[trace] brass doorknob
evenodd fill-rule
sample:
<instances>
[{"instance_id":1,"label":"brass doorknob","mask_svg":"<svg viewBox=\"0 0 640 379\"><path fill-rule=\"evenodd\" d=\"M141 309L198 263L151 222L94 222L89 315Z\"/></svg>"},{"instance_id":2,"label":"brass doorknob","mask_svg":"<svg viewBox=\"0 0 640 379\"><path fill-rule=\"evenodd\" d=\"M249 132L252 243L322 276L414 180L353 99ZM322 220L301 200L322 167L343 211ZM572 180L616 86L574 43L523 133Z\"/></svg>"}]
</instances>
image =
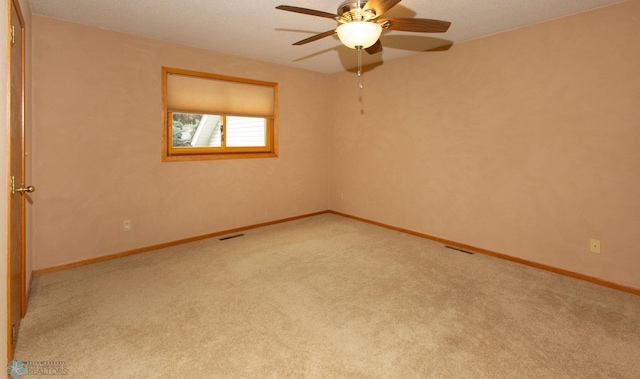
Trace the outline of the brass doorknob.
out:
<instances>
[{"instance_id":1,"label":"brass doorknob","mask_svg":"<svg viewBox=\"0 0 640 379\"><path fill-rule=\"evenodd\" d=\"M15 192L26 192L31 193L35 191L36 190L34 186L26 186L28 187L19 188L15 189Z\"/></svg>"}]
</instances>

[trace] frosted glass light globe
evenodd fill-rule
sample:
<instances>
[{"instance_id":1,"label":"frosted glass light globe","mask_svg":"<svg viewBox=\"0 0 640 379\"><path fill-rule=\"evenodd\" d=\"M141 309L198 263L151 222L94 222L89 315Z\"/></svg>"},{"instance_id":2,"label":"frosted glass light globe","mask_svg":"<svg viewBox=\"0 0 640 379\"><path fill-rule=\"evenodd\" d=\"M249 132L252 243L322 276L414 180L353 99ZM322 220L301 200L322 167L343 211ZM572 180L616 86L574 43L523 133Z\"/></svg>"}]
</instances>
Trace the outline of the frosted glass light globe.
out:
<instances>
[{"instance_id":1,"label":"frosted glass light globe","mask_svg":"<svg viewBox=\"0 0 640 379\"><path fill-rule=\"evenodd\" d=\"M337 33L340 40L344 45L352 49L356 49L359 46L364 49L374 45L379 38L382 30L381 26L373 22L359 21L354 21L342 24L337 29Z\"/></svg>"}]
</instances>

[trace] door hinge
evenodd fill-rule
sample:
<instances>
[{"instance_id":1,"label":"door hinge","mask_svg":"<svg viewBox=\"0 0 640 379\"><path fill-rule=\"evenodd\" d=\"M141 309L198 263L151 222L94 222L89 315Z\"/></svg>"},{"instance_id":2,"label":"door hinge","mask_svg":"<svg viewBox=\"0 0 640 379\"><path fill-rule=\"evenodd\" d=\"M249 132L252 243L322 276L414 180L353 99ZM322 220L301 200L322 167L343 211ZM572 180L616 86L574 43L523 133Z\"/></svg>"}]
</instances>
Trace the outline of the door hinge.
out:
<instances>
[{"instance_id":1,"label":"door hinge","mask_svg":"<svg viewBox=\"0 0 640 379\"><path fill-rule=\"evenodd\" d=\"M11 29L10 33L11 43L14 44L15 44L15 26L13 25L11 25Z\"/></svg>"},{"instance_id":2,"label":"door hinge","mask_svg":"<svg viewBox=\"0 0 640 379\"><path fill-rule=\"evenodd\" d=\"M11 344L12 346L15 342L15 324L12 324L11 329Z\"/></svg>"}]
</instances>

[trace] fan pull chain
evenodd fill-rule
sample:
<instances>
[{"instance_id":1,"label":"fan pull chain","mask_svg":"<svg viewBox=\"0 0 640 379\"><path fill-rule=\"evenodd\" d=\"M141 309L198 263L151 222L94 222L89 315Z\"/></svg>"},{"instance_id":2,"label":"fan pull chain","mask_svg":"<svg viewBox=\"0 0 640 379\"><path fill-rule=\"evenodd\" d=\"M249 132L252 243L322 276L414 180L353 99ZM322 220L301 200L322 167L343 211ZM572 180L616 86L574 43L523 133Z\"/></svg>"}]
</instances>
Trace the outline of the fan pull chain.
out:
<instances>
[{"instance_id":1,"label":"fan pull chain","mask_svg":"<svg viewBox=\"0 0 640 379\"><path fill-rule=\"evenodd\" d=\"M362 48L361 46L357 46L358 60L358 69L357 73L359 80L359 88L361 89L363 88L362 75Z\"/></svg>"}]
</instances>

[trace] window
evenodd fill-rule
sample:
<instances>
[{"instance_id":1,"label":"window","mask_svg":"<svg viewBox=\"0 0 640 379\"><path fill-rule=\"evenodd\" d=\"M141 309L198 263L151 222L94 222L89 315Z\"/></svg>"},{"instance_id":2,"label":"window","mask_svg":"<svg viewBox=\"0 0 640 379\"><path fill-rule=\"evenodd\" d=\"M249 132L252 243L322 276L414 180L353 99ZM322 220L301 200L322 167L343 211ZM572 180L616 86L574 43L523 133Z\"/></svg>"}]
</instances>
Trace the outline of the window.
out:
<instances>
[{"instance_id":1,"label":"window","mask_svg":"<svg viewBox=\"0 0 640 379\"><path fill-rule=\"evenodd\" d=\"M163 67L162 72L163 94L163 161L277 157L277 84L273 83Z\"/></svg>"}]
</instances>

